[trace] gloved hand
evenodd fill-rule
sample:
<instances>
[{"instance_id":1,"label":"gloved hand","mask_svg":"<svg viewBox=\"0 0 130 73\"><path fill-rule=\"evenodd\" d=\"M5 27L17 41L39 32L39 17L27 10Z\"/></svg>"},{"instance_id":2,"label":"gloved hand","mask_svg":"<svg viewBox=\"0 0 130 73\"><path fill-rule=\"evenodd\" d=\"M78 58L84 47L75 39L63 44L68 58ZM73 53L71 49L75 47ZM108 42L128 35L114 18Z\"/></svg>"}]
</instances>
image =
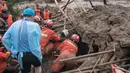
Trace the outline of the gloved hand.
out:
<instances>
[{"instance_id":1,"label":"gloved hand","mask_svg":"<svg viewBox=\"0 0 130 73\"><path fill-rule=\"evenodd\" d=\"M9 50L5 53L9 55L11 54Z\"/></svg>"},{"instance_id":2,"label":"gloved hand","mask_svg":"<svg viewBox=\"0 0 130 73\"><path fill-rule=\"evenodd\" d=\"M65 29L61 31L63 32L65 36L68 36L69 32L67 29Z\"/></svg>"}]
</instances>

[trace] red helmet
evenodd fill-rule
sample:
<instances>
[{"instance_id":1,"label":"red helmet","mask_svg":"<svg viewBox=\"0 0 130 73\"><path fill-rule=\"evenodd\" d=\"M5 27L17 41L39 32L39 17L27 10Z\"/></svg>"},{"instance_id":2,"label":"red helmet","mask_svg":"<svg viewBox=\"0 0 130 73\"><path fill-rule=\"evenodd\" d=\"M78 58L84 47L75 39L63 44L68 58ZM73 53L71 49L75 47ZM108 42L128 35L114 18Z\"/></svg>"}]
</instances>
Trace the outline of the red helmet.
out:
<instances>
[{"instance_id":1,"label":"red helmet","mask_svg":"<svg viewBox=\"0 0 130 73\"><path fill-rule=\"evenodd\" d=\"M71 39L77 42L78 44L80 37L79 39L79 35L75 34L74 33L71 37Z\"/></svg>"},{"instance_id":2,"label":"red helmet","mask_svg":"<svg viewBox=\"0 0 130 73\"><path fill-rule=\"evenodd\" d=\"M53 24L52 20L48 19L49 20L45 20L44 22L48 27L52 27L53 25Z\"/></svg>"},{"instance_id":3,"label":"red helmet","mask_svg":"<svg viewBox=\"0 0 130 73\"><path fill-rule=\"evenodd\" d=\"M34 20L37 21L41 21L41 20L40 16L36 16L38 15L34 16Z\"/></svg>"}]
</instances>

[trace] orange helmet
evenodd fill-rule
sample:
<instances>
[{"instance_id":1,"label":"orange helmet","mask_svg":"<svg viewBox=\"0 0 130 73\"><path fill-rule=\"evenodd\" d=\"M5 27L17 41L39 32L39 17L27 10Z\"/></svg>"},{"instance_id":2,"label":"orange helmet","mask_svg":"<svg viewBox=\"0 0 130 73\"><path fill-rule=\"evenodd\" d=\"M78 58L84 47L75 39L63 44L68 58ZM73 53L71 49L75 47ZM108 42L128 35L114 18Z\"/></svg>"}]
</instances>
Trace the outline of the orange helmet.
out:
<instances>
[{"instance_id":1,"label":"orange helmet","mask_svg":"<svg viewBox=\"0 0 130 73\"><path fill-rule=\"evenodd\" d=\"M80 37L79 39L79 35L75 34L74 33L71 37L71 39L77 42L78 44Z\"/></svg>"},{"instance_id":2,"label":"orange helmet","mask_svg":"<svg viewBox=\"0 0 130 73\"><path fill-rule=\"evenodd\" d=\"M47 19L49 20L45 20L44 23L45 24L49 27L52 27L54 25L52 21L53 20Z\"/></svg>"}]
</instances>

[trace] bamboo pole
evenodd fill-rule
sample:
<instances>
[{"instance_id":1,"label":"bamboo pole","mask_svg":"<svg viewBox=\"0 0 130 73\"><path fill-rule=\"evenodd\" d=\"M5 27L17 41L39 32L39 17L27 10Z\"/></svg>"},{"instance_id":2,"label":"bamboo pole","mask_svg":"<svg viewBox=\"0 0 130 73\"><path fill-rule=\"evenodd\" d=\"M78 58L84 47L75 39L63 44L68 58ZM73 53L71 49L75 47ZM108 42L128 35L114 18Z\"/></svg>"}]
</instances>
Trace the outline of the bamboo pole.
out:
<instances>
[{"instance_id":1,"label":"bamboo pole","mask_svg":"<svg viewBox=\"0 0 130 73\"><path fill-rule=\"evenodd\" d=\"M106 4L107 6L107 1L105 0L103 0L105 6Z\"/></svg>"},{"instance_id":2,"label":"bamboo pole","mask_svg":"<svg viewBox=\"0 0 130 73\"><path fill-rule=\"evenodd\" d=\"M70 20L66 13L62 10L58 3L57 0L54 0L56 5L65 17L65 20L67 20L72 23L71 19ZM66 24L64 24L64 27L66 27ZM65 29L65 28L64 29Z\"/></svg>"},{"instance_id":3,"label":"bamboo pole","mask_svg":"<svg viewBox=\"0 0 130 73\"><path fill-rule=\"evenodd\" d=\"M101 60L102 56L100 55L97 61L93 67L91 72L90 73L96 72L94 71L96 67L100 60Z\"/></svg>"},{"instance_id":4,"label":"bamboo pole","mask_svg":"<svg viewBox=\"0 0 130 73\"><path fill-rule=\"evenodd\" d=\"M95 6L93 5L91 0L89 0L90 4L92 8Z\"/></svg>"},{"instance_id":5,"label":"bamboo pole","mask_svg":"<svg viewBox=\"0 0 130 73\"><path fill-rule=\"evenodd\" d=\"M108 68L96 69L93 71L97 72L107 70L111 70L113 68L109 67ZM84 70L86 71L82 71L82 73L90 73L92 71L90 70ZM129 63L128 65L123 65L119 67L125 68L126 67L130 67ZM74 72L77 73L79 72ZM64 73L64 72L63 71L63 73Z\"/></svg>"},{"instance_id":6,"label":"bamboo pole","mask_svg":"<svg viewBox=\"0 0 130 73\"><path fill-rule=\"evenodd\" d=\"M123 59L116 61L109 62L105 63L96 65L96 67L99 67L107 65L116 63L125 61L130 60L130 58L125 58L127 59ZM75 73L79 71L76 69L72 70L63 72L60 73ZM93 68L93 66L88 67L83 68L79 69L82 71L86 71L85 70Z\"/></svg>"},{"instance_id":7,"label":"bamboo pole","mask_svg":"<svg viewBox=\"0 0 130 73\"><path fill-rule=\"evenodd\" d=\"M116 68L126 72L126 73L130 73L130 71L127 70L118 66Z\"/></svg>"},{"instance_id":8,"label":"bamboo pole","mask_svg":"<svg viewBox=\"0 0 130 73\"><path fill-rule=\"evenodd\" d=\"M64 12L59 5L57 1L58 0L54 0L56 5L62 13L63 14L64 14L65 18L67 18L69 17L65 14L67 13L64 13Z\"/></svg>"},{"instance_id":9,"label":"bamboo pole","mask_svg":"<svg viewBox=\"0 0 130 73\"><path fill-rule=\"evenodd\" d=\"M67 4L71 4L73 2L75 2L73 1L75 0L71 1ZM65 5L60 8L63 8L67 5Z\"/></svg>"},{"instance_id":10,"label":"bamboo pole","mask_svg":"<svg viewBox=\"0 0 130 73\"><path fill-rule=\"evenodd\" d=\"M103 54L114 52L114 50L107 50L109 51L104 51L96 53L94 53L86 55L79 56L71 58L60 60L60 62L64 62L74 60L78 60L78 59L90 57Z\"/></svg>"},{"instance_id":11,"label":"bamboo pole","mask_svg":"<svg viewBox=\"0 0 130 73\"><path fill-rule=\"evenodd\" d=\"M78 7L80 11L83 12L82 10L76 1L77 0L74 0L75 5L76 3L77 9Z\"/></svg>"},{"instance_id":12,"label":"bamboo pole","mask_svg":"<svg viewBox=\"0 0 130 73\"><path fill-rule=\"evenodd\" d=\"M64 12L66 8L70 2L70 0L68 0L63 9Z\"/></svg>"}]
</instances>

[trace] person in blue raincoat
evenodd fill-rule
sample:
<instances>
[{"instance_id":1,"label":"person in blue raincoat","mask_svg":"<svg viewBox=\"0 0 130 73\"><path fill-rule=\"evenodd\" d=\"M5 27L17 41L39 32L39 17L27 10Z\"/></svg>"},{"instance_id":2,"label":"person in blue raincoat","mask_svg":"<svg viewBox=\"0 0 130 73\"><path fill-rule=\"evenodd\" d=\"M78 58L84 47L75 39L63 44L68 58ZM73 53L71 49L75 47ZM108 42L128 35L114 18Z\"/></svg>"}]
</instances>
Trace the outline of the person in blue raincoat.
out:
<instances>
[{"instance_id":1,"label":"person in blue raincoat","mask_svg":"<svg viewBox=\"0 0 130 73\"><path fill-rule=\"evenodd\" d=\"M41 32L39 24L38 24L34 22L33 21L33 16L35 16L35 13L33 9L32 8L28 8L24 10L23 13L24 18L21 20L17 20L19 21L14 22L4 35L2 39L2 42L7 49L11 51L12 55L12 57L17 57L18 59L19 65L20 63L21 71L23 73L29 73L31 68L31 64L32 65L35 67L35 71L37 71L34 73L41 73L42 56L41 50L40 48L40 44Z\"/></svg>"}]
</instances>

